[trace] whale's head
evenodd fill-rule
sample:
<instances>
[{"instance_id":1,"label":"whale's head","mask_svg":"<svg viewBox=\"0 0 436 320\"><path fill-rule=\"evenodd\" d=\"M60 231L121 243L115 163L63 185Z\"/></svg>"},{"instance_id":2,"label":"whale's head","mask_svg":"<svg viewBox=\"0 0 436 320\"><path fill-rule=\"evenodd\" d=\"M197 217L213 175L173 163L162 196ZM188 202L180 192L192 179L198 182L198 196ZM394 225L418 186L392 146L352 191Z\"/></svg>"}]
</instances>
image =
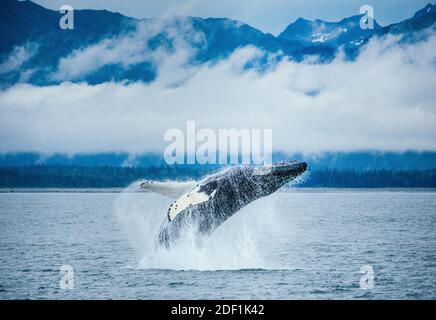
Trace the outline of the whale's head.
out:
<instances>
[{"instance_id":1,"label":"whale's head","mask_svg":"<svg viewBox=\"0 0 436 320\"><path fill-rule=\"evenodd\" d=\"M292 161L294 162L281 162L274 164L271 168L272 173L271 171L272 176L279 180L284 181L284 183L286 183L294 179L303 173L307 170L307 164L304 162L296 161Z\"/></svg>"},{"instance_id":2,"label":"whale's head","mask_svg":"<svg viewBox=\"0 0 436 320\"><path fill-rule=\"evenodd\" d=\"M306 171L308 166L305 162L295 161L291 162L281 162L273 164L268 166L254 167L253 166L251 170L252 180L265 194L269 194L275 191L285 184L293 180L300 175Z\"/></svg>"}]
</instances>

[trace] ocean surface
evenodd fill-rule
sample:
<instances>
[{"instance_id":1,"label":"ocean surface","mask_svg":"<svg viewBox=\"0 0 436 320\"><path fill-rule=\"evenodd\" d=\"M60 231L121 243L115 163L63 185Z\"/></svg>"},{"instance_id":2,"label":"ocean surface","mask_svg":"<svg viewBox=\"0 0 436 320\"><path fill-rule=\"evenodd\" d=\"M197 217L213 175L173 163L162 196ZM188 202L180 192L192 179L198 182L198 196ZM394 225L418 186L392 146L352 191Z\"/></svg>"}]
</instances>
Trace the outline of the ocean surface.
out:
<instances>
[{"instance_id":1,"label":"ocean surface","mask_svg":"<svg viewBox=\"0 0 436 320\"><path fill-rule=\"evenodd\" d=\"M253 202L224 223L211 237L199 241L188 235L172 250L159 248L156 244L156 235L171 199L153 193L135 192L134 187L121 191L117 190L31 190L0 193L0 299L272 299L436 299L436 192L429 190L394 190L300 189L278 192L269 197Z\"/></svg>"}]
</instances>

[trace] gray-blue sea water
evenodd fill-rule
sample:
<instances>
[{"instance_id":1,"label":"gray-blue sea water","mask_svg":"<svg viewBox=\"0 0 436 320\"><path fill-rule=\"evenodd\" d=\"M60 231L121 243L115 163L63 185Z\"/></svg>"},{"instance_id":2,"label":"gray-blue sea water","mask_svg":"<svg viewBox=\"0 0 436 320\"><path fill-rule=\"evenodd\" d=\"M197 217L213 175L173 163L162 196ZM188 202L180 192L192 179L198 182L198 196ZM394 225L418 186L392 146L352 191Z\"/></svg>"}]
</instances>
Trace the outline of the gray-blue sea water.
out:
<instances>
[{"instance_id":1,"label":"gray-blue sea water","mask_svg":"<svg viewBox=\"0 0 436 320\"><path fill-rule=\"evenodd\" d=\"M168 250L156 247L155 236L171 199L151 193L138 193L128 189L123 192L103 192L47 190L43 192L0 192L0 299L251 299L436 299L436 192L429 190L299 190L280 192L252 203L227 221L209 238L200 243L188 236L175 248ZM62 265L72 266L74 280L66 285L65 274L59 271ZM373 271L374 284L360 280L372 275L360 273L362 267Z\"/></svg>"}]
</instances>

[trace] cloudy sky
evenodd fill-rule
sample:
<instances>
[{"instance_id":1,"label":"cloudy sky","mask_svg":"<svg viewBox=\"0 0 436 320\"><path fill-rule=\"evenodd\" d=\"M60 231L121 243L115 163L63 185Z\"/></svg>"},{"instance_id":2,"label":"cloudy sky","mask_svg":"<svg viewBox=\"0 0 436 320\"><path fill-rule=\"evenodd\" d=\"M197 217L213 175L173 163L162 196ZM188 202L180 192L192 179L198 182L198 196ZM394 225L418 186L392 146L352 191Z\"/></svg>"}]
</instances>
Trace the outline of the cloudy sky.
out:
<instances>
[{"instance_id":1,"label":"cloudy sky","mask_svg":"<svg viewBox=\"0 0 436 320\"><path fill-rule=\"evenodd\" d=\"M33 1L49 8L57 10L64 4L69 4L78 9L106 9L139 18L168 16L169 15L188 15L206 17L224 17L239 20L247 23L266 32L277 34L283 30L291 22L300 17L308 19L321 19L329 21L336 21L348 16L359 14L359 8L363 5L368 4L374 7L376 20L383 25L403 20L410 17L415 12L425 6L430 0L310 0L224 0L162 0L156 1L144 0L35 0Z\"/></svg>"},{"instance_id":2,"label":"cloudy sky","mask_svg":"<svg viewBox=\"0 0 436 320\"><path fill-rule=\"evenodd\" d=\"M264 53L253 47L241 48L228 58L214 65L186 66L185 60L189 58L189 48L180 47L177 53L160 59L158 79L150 84L138 83L126 84L109 82L97 85L64 83L46 87L18 84L0 93L0 134L3 138L0 152L26 151L75 153L80 152L126 151L133 154L151 151L162 151L166 143L162 140L167 129L176 128L186 132L186 120L196 120L197 129L210 128L216 131L221 128L273 129L273 149L281 151L315 153L326 151L379 150L436 150L436 96L435 85L436 36L432 35L428 40L411 45L398 46L395 38L373 39L355 62L350 62L339 56L330 64L320 64L307 61L301 63L285 60L261 74L253 70L244 70L244 65ZM92 61L108 55L129 63L130 52L115 48L130 47L129 42L137 43L134 37L108 46L96 44L64 59L56 73L57 77L71 77L72 65L81 72L87 72Z\"/></svg>"},{"instance_id":3,"label":"cloudy sky","mask_svg":"<svg viewBox=\"0 0 436 320\"><path fill-rule=\"evenodd\" d=\"M188 62L196 50L179 35L200 36L189 23L178 24L176 29L154 22L150 29L138 26L135 32L120 37L108 38L76 50L62 59L46 73L61 84L39 87L22 82L0 91L0 152L34 151L48 154L58 152L71 154L116 151L122 151L137 154L150 151L161 152L168 144L163 139L166 130L176 128L186 132L186 121L196 120L197 129L208 128L216 132L220 129L273 129L273 147L275 151L315 153L330 151L380 150L385 151L436 150L436 65L436 33L431 33L421 42L400 44L394 36L371 39L354 62L348 60L340 53L331 63L322 64L310 58L301 62L285 59L273 64L275 53L267 53L251 46L238 49L229 57L214 64L193 65ZM106 65L121 64L127 68L145 59L152 59L157 68L157 78L149 83L108 82L96 85L69 82L83 77ZM37 50L37 43L15 48L6 60L0 63L0 73L17 68ZM165 29L174 38L175 52L149 51L147 39L154 33ZM262 72L244 68L247 64L253 64L266 55L268 68ZM262 1L252 1L253 5L262 6ZM171 11L169 3L162 11ZM134 8L126 5L125 10Z\"/></svg>"}]
</instances>

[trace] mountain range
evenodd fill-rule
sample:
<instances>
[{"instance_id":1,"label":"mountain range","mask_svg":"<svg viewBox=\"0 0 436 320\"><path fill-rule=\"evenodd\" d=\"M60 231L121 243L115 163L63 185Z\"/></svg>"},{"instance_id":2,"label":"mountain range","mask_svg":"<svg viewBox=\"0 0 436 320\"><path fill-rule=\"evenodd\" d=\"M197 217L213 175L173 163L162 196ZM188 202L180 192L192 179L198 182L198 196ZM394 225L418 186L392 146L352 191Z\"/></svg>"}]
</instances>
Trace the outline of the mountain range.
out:
<instances>
[{"instance_id":1,"label":"mountain range","mask_svg":"<svg viewBox=\"0 0 436 320\"><path fill-rule=\"evenodd\" d=\"M157 19L137 19L104 10L74 10L74 30L63 30L58 26L62 14L57 11L47 9L31 1L3 0L0 15L0 86L4 88L19 82L41 85L56 84L63 81L86 82L93 84L111 81L151 81L156 77L158 65L163 56L172 54L181 48L188 53L190 64L214 63L227 57L238 48L250 45L261 49L267 53L277 53L277 59L287 58L299 61L308 56L317 56L323 64L334 58L339 49L343 49L349 59L355 58L361 49L371 38L384 36L388 34L400 35L401 41L416 41L423 38L422 30L430 28L435 32L436 12L436 5L429 4L414 14L410 19L383 27L374 21L374 29L361 29L359 23L362 17L358 15L342 19L337 22L313 21L300 18L286 27L278 36L263 32L244 23L230 19L220 18L176 17ZM74 63L84 61L91 65L90 70L75 70Z\"/></svg>"}]
</instances>

